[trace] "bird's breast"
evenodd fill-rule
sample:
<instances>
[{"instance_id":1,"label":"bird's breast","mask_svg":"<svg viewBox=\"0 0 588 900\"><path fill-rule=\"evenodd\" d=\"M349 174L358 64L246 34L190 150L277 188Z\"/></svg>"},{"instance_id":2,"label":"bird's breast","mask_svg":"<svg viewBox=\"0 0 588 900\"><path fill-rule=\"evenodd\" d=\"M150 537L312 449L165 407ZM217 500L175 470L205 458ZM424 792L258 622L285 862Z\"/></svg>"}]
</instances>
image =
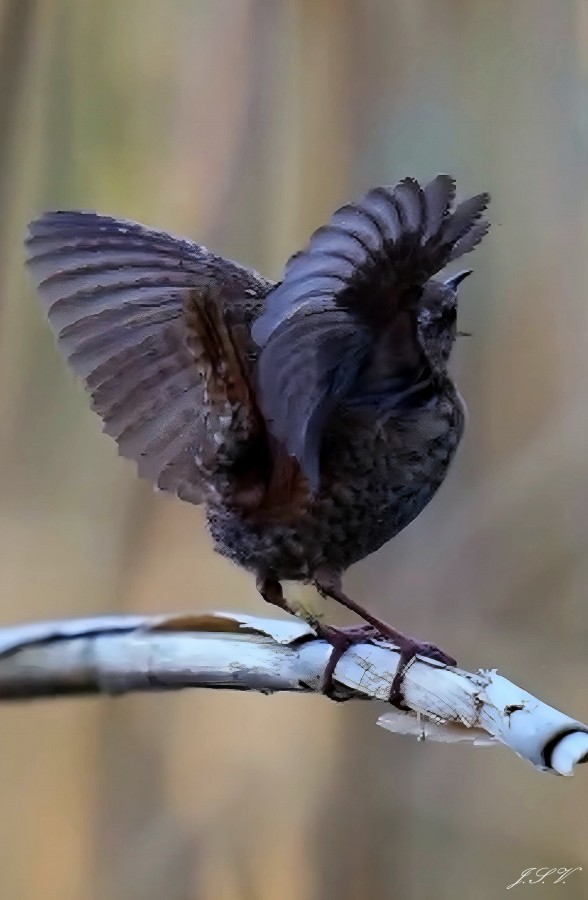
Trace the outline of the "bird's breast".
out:
<instances>
[{"instance_id":1,"label":"bird's breast","mask_svg":"<svg viewBox=\"0 0 588 900\"><path fill-rule=\"evenodd\" d=\"M326 432L321 453L321 484L318 492L303 512L297 511L291 521L267 522L249 519L237 510L221 507L209 509L209 527L218 550L241 565L259 574L271 573L280 579L309 580L319 566L327 564L340 571L378 549L411 522L428 503L444 479L462 434L464 425L464 409L456 390L447 389L408 416L377 415L371 410L340 410Z\"/></svg>"}]
</instances>

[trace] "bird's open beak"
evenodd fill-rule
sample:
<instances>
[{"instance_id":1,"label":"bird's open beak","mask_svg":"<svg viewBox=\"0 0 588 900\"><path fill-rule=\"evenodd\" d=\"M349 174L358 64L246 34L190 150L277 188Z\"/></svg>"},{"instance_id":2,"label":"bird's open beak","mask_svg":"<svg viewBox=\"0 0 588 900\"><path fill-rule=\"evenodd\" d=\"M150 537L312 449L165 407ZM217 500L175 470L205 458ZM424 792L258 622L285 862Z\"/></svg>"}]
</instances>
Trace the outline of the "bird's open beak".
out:
<instances>
[{"instance_id":1,"label":"bird's open beak","mask_svg":"<svg viewBox=\"0 0 588 900\"><path fill-rule=\"evenodd\" d=\"M473 270L469 269L465 269L452 276L444 282L445 285L451 288L456 291L458 287L464 279L471 275Z\"/></svg>"}]
</instances>

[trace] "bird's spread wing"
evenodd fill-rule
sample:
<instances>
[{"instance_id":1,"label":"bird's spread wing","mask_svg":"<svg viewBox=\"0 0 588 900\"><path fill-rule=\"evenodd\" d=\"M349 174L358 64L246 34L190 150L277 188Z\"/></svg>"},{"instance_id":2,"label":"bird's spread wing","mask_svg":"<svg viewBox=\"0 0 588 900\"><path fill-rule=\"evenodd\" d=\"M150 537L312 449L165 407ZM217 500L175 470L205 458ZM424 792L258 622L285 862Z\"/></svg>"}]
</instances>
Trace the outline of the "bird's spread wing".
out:
<instances>
[{"instance_id":1,"label":"bird's spread wing","mask_svg":"<svg viewBox=\"0 0 588 900\"><path fill-rule=\"evenodd\" d=\"M275 436L297 457L313 488L318 484L320 440L327 417L350 389L368 357L375 335L398 320L400 333L407 333L406 312L417 305L424 283L451 261L473 249L490 227L482 215L490 199L486 193L467 199L454 208L455 181L447 175L440 175L423 188L410 177L393 187L378 187L368 192L359 202L337 209L328 224L314 232L307 248L289 259L282 282L268 294L264 310L254 323L251 335L262 349L257 369L262 410Z\"/></svg>"},{"instance_id":2,"label":"bird's spread wing","mask_svg":"<svg viewBox=\"0 0 588 900\"><path fill-rule=\"evenodd\" d=\"M75 372L84 378L95 409L104 421L104 430L117 440L122 455L137 461L140 474L151 479L160 487L196 504L207 496L203 468L218 449L221 425L226 424L228 407L255 418L247 368L249 331L239 320L239 306L255 306L272 285L255 272L209 253L204 247L133 223L87 212L48 212L30 225L27 243L28 261L59 344Z\"/></svg>"}]
</instances>

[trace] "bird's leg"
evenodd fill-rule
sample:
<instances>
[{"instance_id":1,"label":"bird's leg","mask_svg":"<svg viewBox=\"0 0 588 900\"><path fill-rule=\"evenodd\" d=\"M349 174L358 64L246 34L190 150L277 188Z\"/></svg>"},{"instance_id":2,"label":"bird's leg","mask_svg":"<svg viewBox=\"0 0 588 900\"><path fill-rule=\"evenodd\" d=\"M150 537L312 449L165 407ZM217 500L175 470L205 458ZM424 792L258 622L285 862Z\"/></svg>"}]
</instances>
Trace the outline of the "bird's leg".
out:
<instances>
[{"instance_id":1,"label":"bird's leg","mask_svg":"<svg viewBox=\"0 0 588 900\"><path fill-rule=\"evenodd\" d=\"M274 605L292 615L303 618L312 628L320 638L328 642L333 648L324 671L321 690L329 698L334 699L333 675L336 666L343 653L353 644L364 642L368 639L379 635L379 630L369 625L357 626L349 628L336 628L323 623L310 613L298 610L284 597L281 583L276 579L265 577L257 577L257 588L262 597L269 603Z\"/></svg>"},{"instance_id":2,"label":"bird's leg","mask_svg":"<svg viewBox=\"0 0 588 900\"><path fill-rule=\"evenodd\" d=\"M432 659L449 666L457 665L455 659L434 645L405 635L387 623L381 620L347 596L342 590L340 577L333 573L322 570L315 573L314 578L314 583L321 596L332 598L354 612L372 627L372 636L377 635L394 643L400 651L400 660L391 687L389 702L400 709L406 709L402 696L402 682L406 671L417 655Z\"/></svg>"},{"instance_id":3,"label":"bird's leg","mask_svg":"<svg viewBox=\"0 0 588 900\"><path fill-rule=\"evenodd\" d=\"M323 625L317 618L307 611L296 607L287 600L284 596L281 584L278 580L270 577L261 576L257 578L256 585L259 592L265 601L276 606L291 615L302 619L308 623L312 629L316 631L319 636L325 638L325 631L329 627Z\"/></svg>"}]
</instances>

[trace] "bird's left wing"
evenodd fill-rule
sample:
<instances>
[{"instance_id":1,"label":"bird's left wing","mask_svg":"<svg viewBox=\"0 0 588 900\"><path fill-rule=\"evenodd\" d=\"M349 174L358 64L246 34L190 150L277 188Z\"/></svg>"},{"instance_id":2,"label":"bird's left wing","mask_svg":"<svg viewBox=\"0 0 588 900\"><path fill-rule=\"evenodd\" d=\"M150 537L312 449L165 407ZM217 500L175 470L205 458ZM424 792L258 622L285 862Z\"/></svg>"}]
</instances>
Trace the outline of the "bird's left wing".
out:
<instances>
[{"instance_id":1,"label":"bird's left wing","mask_svg":"<svg viewBox=\"0 0 588 900\"><path fill-rule=\"evenodd\" d=\"M373 188L363 198L336 211L327 225L314 232L306 249L289 259L282 282L268 294L264 311L254 323L251 334L261 349L258 372L262 409L271 430L299 462L313 489L318 486L320 444L325 423L367 362L372 348L385 330L392 334L391 353L411 351L411 343L406 337L412 327L409 313L417 307L424 284L450 261L473 249L490 227L482 216L490 197L486 194L475 195L454 207L455 183L452 177L441 174L424 187L410 177L395 185Z\"/></svg>"},{"instance_id":2,"label":"bird's left wing","mask_svg":"<svg viewBox=\"0 0 588 900\"><path fill-rule=\"evenodd\" d=\"M246 364L249 334L246 322L272 284L253 271L213 254L197 244L130 222L88 212L48 212L30 224L27 240L28 262L60 348L76 373L84 379L95 410L103 418L105 432L115 437L122 455L138 462L139 474L149 478L159 487L195 504L207 498L203 457L212 456L224 436L218 432L227 424L226 407L230 405L247 415L247 404L253 401Z\"/></svg>"}]
</instances>

